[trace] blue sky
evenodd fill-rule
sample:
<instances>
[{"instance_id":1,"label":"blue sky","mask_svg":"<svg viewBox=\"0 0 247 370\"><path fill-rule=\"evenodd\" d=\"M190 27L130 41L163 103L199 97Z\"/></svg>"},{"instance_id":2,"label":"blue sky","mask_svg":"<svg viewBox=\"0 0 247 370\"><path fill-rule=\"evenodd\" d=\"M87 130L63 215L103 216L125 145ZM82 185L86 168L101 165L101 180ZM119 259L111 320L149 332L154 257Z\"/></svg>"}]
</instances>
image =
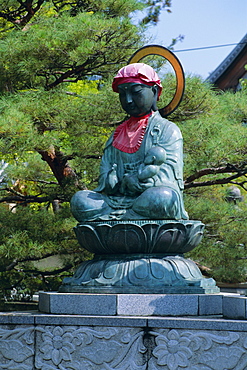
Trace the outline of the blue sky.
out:
<instances>
[{"instance_id":1,"label":"blue sky","mask_svg":"<svg viewBox=\"0 0 247 370\"><path fill-rule=\"evenodd\" d=\"M172 13L162 12L158 25L149 27L148 34L153 37L150 43L154 43L165 46L170 45L172 39L180 35L184 35L184 40L175 45L174 50L179 50L229 44L238 43L244 36L247 32L247 0L172 0ZM175 52L182 64L186 73L190 73L207 78L212 71L214 71L227 55L233 50L234 46L229 46L202 50L181 52Z\"/></svg>"}]
</instances>

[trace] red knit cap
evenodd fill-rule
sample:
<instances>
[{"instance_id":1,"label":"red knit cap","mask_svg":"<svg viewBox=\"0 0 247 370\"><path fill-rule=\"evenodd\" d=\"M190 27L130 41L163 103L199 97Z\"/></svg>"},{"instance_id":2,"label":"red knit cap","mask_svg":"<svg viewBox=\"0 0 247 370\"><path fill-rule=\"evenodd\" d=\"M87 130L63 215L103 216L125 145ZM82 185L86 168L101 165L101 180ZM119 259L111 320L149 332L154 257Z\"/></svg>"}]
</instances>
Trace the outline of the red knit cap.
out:
<instances>
[{"instance_id":1,"label":"red knit cap","mask_svg":"<svg viewBox=\"0 0 247 370\"><path fill-rule=\"evenodd\" d=\"M125 83L139 83L144 84L150 86L157 85L159 88L158 95L158 99L161 93L162 89L162 87L161 82L157 74L152 67L143 63L134 63L126 66L120 69L115 77L113 81L112 86L114 92L118 92L118 85Z\"/></svg>"}]
</instances>

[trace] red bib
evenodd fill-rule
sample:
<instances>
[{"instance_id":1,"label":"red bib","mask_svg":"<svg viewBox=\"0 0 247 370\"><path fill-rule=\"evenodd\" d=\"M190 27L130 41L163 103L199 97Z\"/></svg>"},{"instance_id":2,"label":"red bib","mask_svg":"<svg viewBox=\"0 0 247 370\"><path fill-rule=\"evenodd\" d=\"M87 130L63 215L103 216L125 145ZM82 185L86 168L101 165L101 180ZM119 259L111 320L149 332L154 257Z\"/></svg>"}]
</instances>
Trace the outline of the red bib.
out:
<instances>
[{"instance_id":1,"label":"red bib","mask_svg":"<svg viewBox=\"0 0 247 370\"><path fill-rule=\"evenodd\" d=\"M148 113L150 114L140 117L131 117L116 128L113 137L113 146L117 149L126 153L135 153L139 149L143 139L148 122L149 117L153 113Z\"/></svg>"}]
</instances>

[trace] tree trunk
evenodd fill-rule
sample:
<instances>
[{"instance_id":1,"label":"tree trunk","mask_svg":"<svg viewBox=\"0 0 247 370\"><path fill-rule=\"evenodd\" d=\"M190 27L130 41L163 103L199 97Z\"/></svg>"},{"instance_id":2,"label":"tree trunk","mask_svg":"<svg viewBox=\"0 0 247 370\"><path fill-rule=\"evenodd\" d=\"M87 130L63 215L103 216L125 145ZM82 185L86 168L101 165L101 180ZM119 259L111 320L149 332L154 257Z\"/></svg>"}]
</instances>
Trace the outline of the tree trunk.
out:
<instances>
[{"instance_id":1,"label":"tree trunk","mask_svg":"<svg viewBox=\"0 0 247 370\"><path fill-rule=\"evenodd\" d=\"M78 184L78 180L76 175L75 173L68 163L68 161L69 157L64 155L60 150L55 148L52 145L48 151L38 150L38 152L41 156L43 160L47 162L59 184L59 185L63 187L66 183L66 180L70 179L73 180L76 185Z\"/></svg>"}]
</instances>

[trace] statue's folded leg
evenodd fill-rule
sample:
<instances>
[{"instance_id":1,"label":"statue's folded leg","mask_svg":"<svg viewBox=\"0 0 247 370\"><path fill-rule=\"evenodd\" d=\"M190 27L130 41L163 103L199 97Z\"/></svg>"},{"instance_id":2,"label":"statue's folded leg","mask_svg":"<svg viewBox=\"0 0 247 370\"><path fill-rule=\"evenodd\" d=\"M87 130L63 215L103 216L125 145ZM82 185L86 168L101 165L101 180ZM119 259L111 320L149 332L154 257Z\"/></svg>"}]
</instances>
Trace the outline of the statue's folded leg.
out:
<instances>
[{"instance_id":1,"label":"statue's folded leg","mask_svg":"<svg viewBox=\"0 0 247 370\"><path fill-rule=\"evenodd\" d=\"M111 209L106 202L104 197L102 194L92 191L87 190L83 190L78 192L71 198L71 211L73 215L79 222L90 221L98 219L102 216L111 212Z\"/></svg>"},{"instance_id":2,"label":"statue's folded leg","mask_svg":"<svg viewBox=\"0 0 247 370\"><path fill-rule=\"evenodd\" d=\"M180 200L179 196L176 191L170 188L163 186L158 187L153 187L146 190L134 201L132 209L133 211L142 216L149 219L181 219L180 204Z\"/></svg>"}]
</instances>

